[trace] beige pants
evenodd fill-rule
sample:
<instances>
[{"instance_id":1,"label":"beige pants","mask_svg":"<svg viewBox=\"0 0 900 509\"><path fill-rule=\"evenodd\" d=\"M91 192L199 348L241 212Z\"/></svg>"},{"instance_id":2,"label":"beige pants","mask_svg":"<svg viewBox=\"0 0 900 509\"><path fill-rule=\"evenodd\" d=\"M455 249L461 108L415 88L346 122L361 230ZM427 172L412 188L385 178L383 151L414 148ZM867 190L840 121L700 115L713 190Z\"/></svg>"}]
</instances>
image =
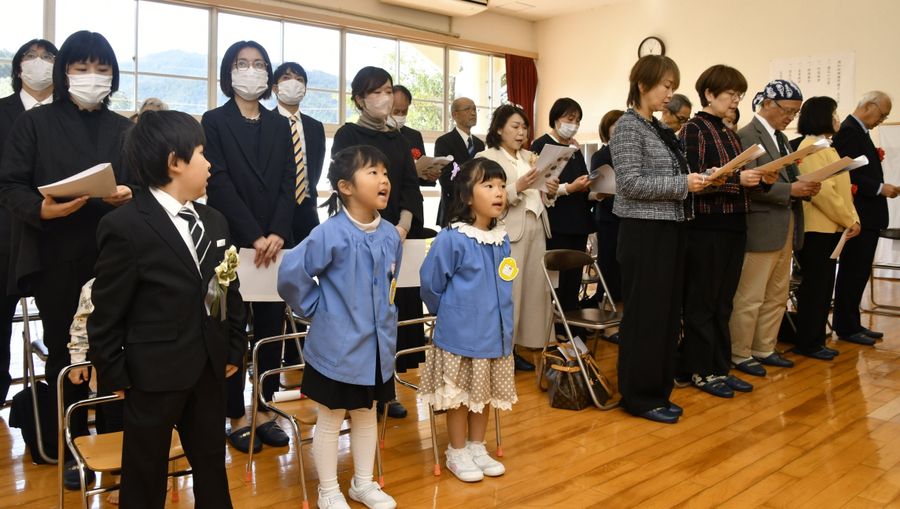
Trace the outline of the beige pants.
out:
<instances>
[{"instance_id":1,"label":"beige pants","mask_svg":"<svg viewBox=\"0 0 900 509\"><path fill-rule=\"evenodd\" d=\"M542 221L530 211L525 214L524 234L520 240L511 244L511 255L516 261L519 272L513 283L512 294L514 310L514 318L513 339L515 344L528 348L542 348L550 334L551 320L551 295L542 268L542 262L546 249L546 239Z\"/></svg>"},{"instance_id":2,"label":"beige pants","mask_svg":"<svg viewBox=\"0 0 900 509\"><path fill-rule=\"evenodd\" d=\"M784 247L778 251L745 253L741 277L733 302L733 310L729 323L732 345L732 360L736 363L746 360L752 356L766 357L775 351L777 336L786 307L788 296L792 255L792 243L793 221L792 217Z\"/></svg>"}]
</instances>

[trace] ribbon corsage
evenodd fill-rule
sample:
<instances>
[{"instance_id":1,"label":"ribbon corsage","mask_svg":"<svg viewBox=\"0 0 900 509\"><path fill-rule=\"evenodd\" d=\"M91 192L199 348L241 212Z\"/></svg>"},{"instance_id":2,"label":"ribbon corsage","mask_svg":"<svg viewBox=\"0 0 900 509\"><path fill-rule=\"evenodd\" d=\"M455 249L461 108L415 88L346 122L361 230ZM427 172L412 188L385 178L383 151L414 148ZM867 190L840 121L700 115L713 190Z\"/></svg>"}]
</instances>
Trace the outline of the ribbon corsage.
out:
<instances>
[{"instance_id":1,"label":"ribbon corsage","mask_svg":"<svg viewBox=\"0 0 900 509\"><path fill-rule=\"evenodd\" d=\"M227 291L229 286L237 277L237 268L240 262L236 247L232 245L225 252L224 258L215 269L215 277L211 279L210 284L213 295L210 311L211 316L218 318L222 321L226 320L227 298Z\"/></svg>"}]
</instances>

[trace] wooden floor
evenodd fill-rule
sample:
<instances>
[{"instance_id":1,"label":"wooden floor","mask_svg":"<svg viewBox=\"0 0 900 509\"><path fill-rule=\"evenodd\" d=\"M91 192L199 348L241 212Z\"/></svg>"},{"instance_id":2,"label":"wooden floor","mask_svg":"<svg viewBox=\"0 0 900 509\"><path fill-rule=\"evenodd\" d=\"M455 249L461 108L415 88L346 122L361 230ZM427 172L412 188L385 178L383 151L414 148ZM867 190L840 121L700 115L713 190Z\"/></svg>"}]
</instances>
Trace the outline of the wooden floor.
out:
<instances>
[{"instance_id":1,"label":"wooden floor","mask_svg":"<svg viewBox=\"0 0 900 509\"><path fill-rule=\"evenodd\" d=\"M385 451L386 490L396 498L400 506L409 508L684 507L900 507L900 318L864 314L864 325L886 332L885 340L872 348L830 341L842 354L832 363L790 356L798 363L794 369L771 369L768 378L742 377L755 384L755 391L727 400L715 398L692 388L676 389L672 399L685 408L685 417L675 426L658 424L628 416L621 410L602 412L591 408L580 412L551 409L529 373L516 376L520 400L513 410L502 415L505 476L466 486L448 473L433 477L427 412L408 389L398 388L402 401L412 411L407 419L390 421ZM266 448L257 458L255 484L243 481L246 456L229 450L226 462L235 508L299 508L301 500L295 444L287 449ZM0 507L56 508L56 470L52 467L31 465L18 430L7 428L8 409L0 413ZM341 486L346 490L353 469L346 436L341 438L340 471ZM878 282L879 294L887 302L900 303L900 282ZM615 347L601 344L601 365L614 377ZM304 448L311 505L315 507L315 474L308 448ZM191 507L190 478L179 481L181 500L166 507ZM447 446L443 420L439 417L440 449ZM68 493L66 507L78 507L78 494ZM112 507L96 496L91 507Z\"/></svg>"}]
</instances>

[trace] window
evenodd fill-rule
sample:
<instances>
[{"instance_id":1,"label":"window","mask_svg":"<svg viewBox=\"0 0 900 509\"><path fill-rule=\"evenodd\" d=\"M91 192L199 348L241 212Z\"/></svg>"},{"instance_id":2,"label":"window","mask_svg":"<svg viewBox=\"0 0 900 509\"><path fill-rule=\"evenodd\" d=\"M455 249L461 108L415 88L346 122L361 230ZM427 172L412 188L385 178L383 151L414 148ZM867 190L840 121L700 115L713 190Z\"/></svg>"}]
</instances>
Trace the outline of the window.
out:
<instances>
[{"instance_id":1,"label":"window","mask_svg":"<svg viewBox=\"0 0 900 509\"><path fill-rule=\"evenodd\" d=\"M339 99L340 45L341 31L292 23L284 23L284 61L293 61L301 64L308 75L307 92L301 104L302 112L324 123L331 124L339 124Z\"/></svg>"},{"instance_id":2,"label":"window","mask_svg":"<svg viewBox=\"0 0 900 509\"><path fill-rule=\"evenodd\" d=\"M415 129L425 131L443 131L444 97L444 48L400 41L399 46L399 57L398 61L399 77L396 83L407 87L413 95L413 101L408 114L408 125Z\"/></svg>"},{"instance_id":3,"label":"window","mask_svg":"<svg viewBox=\"0 0 900 509\"><path fill-rule=\"evenodd\" d=\"M460 97L467 97L473 100L477 106L478 120L473 132L482 134L487 132L493 110L506 101L505 60L500 57L450 49L448 62L449 76L448 84L449 88L448 94L451 102Z\"/></svg>"},{"instance_id":4,"label":"window","mask_svg":"<svg viewBox=\"0 0 900 509\"><path fill-rule=\"evenodd\" d=\"M11 61L16 52L22 45L30 40L43 38L42 22L43 16L42 2L23 2L16 5L14 15L8 11L4 16L0 17L0 97L6 97L12 93L11 76Z\"/></svg>"}]
</instances>

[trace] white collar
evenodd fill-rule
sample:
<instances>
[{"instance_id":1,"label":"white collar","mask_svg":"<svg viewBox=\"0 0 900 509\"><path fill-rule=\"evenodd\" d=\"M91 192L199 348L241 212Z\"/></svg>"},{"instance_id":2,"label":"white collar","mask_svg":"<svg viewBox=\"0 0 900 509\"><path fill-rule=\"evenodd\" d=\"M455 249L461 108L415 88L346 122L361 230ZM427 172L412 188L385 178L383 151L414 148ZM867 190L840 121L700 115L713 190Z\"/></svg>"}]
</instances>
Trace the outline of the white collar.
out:
<instances>
[{"instance_id":1,"label":"white collar","mask_svg":"<svg viewBox=\"0 0 900 509\"><path fill-rule=\"evenodd\" d=\"M25 91L24 87L19 94L20 99L24 107L25 111L27 111L38 105L42 105L41 106L50 104L53 100L53 96L52 94L42 101L39 101Z\"/></svg>"},{"instance_id":2,"label":"white collar","mask_svg":"<svg viewBox=\"0 0 900 509\"><path fill-rule=\"evenodd\" d=\"M344 212L347 217L351 222L353 224L362 231L366 233L370 233L376 231L380 223L381 219L380 213L376 212L376 216L374 220L368 223L363 223L358 221L349 214L345 208Z\"/></svg>"},{"instance_id":3,"label":"white collar","mask_svg":"<svg viewBox=\"0 0 900 509\"><path fill-rule=\"evenodd\" d=\"M292 113L285 108L279 103L277 107L278 112L283 116L289 119L296 114L296 117L299 121L301 118L301 111L298 106L297 114Z\"/></svg>"},{"instance_id":4,"label":"white collar","mask_svg":"<svg viewBox=\"0 0 900 509\"><path fill-rule=\"evenodd\" d=\"M775 138L775 130L768 122L768 121L757 113L758 114L754 114L755 118L760 122L773 139Z\"/></svg>"},{"instance_id":5,"label":"white collar","mask_svg":"<svg viewBox=\"0 0 900 509\"><path fill-rule=\"evenodd\" d=\"M515 164L522 163L528 164L528 162L524 160L524 158L522 155L522 149L517 150L515 156L511 155L502 147L496 148L508 159Z\"/></svg>"},{"instance_id":6,"label":"white collar","mask_svg":"<svg viewBox=\"0 0 900 509\"><path fill-rule=\"evenodd\" d=\"M151 187L150 192L169 215L174 218L178 215L182 208L187 208L196 214L192 201L189 201L183 204L171 195L159 188L155 187Z\"/></svg>"},{"instance_id":7,"label":"white collar","mask_svg":"<svg viewBox=\"0 0 900 509\"><path fill-rule=\"evenodd\" d=\"M850 116L858 123L865 133L869 133L869 129L866 126L859 118L852 114Z\"/></svg>"},{"instance_id":8,"label":"white collar","mask_svg":"<svg viewBox=\"0 0 900 509\"><path fill-rule=\"evenodd\" d=\"M468 140L471 136L473 139L473 145L474 143L474 138L472 134L471 133L468 135L458 127L455 127L455 130L461 137L466 145L468 142Z\"/></svg>"},{"instance_id":9,"label":"white collar","mask_svg":"<svg viewBox=\"0 0 900 509\"><path fill-rule=\"evenodd\" d=\"M486 231L469 224L461 222L456 222L449 225L464 235L475 240L480 243L484 244L503 245L506 234L505 228L499 224L490 230Z\"/></svg>"}]
</instances>

